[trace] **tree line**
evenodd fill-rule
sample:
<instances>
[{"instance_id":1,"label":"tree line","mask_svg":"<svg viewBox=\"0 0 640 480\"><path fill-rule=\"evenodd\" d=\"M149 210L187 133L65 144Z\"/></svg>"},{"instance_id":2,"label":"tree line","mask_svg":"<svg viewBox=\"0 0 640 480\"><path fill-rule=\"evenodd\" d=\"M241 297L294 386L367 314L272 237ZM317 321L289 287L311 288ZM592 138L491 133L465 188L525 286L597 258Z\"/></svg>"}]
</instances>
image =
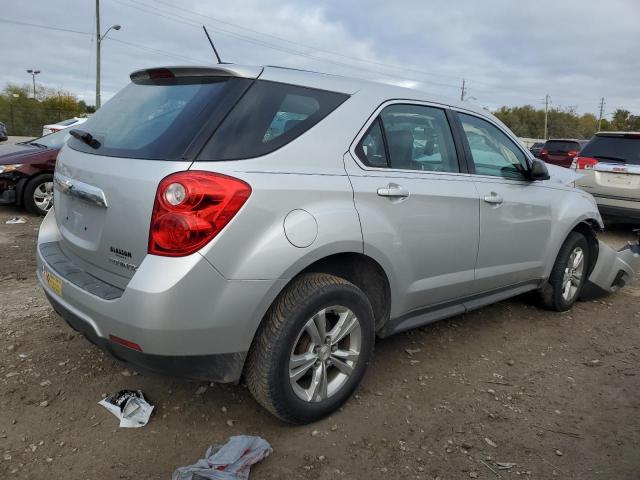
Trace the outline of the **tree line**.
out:
<instances>
[{"instance_id":1,"label":"tree line","mask_svg":"<svg viewBox=\"0 0 640 480\"><path fill-rule=\"evenodd\" d=\"M580 115L572 108L549 110L547 124L549 138L565 138L590 139L598 129L598 118L590 112ZM543 109L537 109L530 105L518 107L502 107L493 113L519 137L532 138L543 138L544 132L544 119L545 113ZM640 131L640 115L633 115L630 111L623 109L616 109L613 113L610 120L605 118L601 119L600 131Z\"/></svg>"},{"instance_id":2,"label":"tree line","mask_svg":"<svg viewBox=\"0 0 640 480\"><path fill-rule=\"evenodd\" d=\"M37 137L42 135L42 126L74 117L87 115L95 111L94 107L87 105L84 101L80 100L72 93L64 90L49 88L42 85L36 86L35 99L32 86L28 85L7 84L0 94L0 122L4 123L7 128L9 135Z\"/></svg>"}]
</instances>

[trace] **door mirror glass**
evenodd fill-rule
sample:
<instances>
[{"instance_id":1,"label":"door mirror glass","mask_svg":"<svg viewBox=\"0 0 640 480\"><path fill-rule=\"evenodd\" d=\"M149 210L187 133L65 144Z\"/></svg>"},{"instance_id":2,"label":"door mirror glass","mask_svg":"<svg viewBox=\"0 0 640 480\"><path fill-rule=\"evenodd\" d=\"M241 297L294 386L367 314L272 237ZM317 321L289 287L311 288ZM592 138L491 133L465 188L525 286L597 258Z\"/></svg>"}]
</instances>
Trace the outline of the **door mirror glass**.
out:
<instances>
[{"instance_id":1,"label":"door mirror glass","mask_svg":"<svg viewBox=\"0 0 640 480\"><path fill-rule=\"evenodd\" d=\"M550 177L548 170L545 163L541 160L537 159L533 159L533 161L529 170L529 179L533 181L544 180L548 180Z\"/></svg>"}]
</instances>

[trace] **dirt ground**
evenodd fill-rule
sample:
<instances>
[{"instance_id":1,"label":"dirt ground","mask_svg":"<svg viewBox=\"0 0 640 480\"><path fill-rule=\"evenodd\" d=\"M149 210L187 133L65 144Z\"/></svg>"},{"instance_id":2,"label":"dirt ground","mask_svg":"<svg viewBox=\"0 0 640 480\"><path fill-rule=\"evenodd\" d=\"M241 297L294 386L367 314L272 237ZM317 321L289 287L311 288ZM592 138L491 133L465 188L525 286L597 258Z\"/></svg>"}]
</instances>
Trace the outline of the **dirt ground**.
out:
<instances>
[{"instance_id":1,"label":"dirt ground","mask_svg":"<svg viewBox=\"0 0 640 480\"><path fill-rule=\"evenodd\" d=\"M529 478L534 479L639 479L640 471L640 281L603 300L581 303L563 315L537 309L525 298L517 298L376 343L376 356L357 395L332 417L309 426L294 427L280 423L257 405L244 386L207 385L203 394L199 384L126 370L68 327L50 308L36 281L34 251L39 219L15 209L1 208L0 213L0 451L0 479L169 479L176 466L187 465L202 457L207 447L238 434L261 435L273 445L273 455L252 469L251 479L283 478L328 479L340 478L395 479ZM156 408L148 426L131 430L118 428L117 420L96 403L107 393L125 388L142 389ZM630 228L618 228L600 237L617 246L631 239ZM6 225L5 220L17 214L28 217L25 225ZM500 470L499 461L516 465Z\"/></svg>"}]
</instances>

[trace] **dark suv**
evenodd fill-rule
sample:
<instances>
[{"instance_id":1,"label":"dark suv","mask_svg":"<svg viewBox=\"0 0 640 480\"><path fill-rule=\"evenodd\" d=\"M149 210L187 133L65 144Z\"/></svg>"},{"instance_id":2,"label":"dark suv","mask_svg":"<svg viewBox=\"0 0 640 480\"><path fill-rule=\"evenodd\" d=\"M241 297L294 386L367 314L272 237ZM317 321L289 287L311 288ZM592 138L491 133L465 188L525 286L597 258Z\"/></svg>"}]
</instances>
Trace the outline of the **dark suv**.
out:
<instances>
[{"instance_id":1,"label":"dark suv","mask_svg":"<svg viewBox=\"0 0 640 480\"><path fill-rule=\"evenodd\" d=\"M565 139L549 139L545 144L539 154L539 158L546 162L567 168L571 166L573 160L588 141L587 140Z\"/></svg>"},{"instance_id":2,"label":"dark suv","mask_svg":"<svg viewBox=\"0 0 640 480\"><path fill-rule=\"evenodd\" d=\"M46 214L53 204L53 175L57 154L69 135L68 131L63 130L52 134L22 143L0 145L0 205L21 205L31 212L40 215Z\"/></svg>"}]
</instances>

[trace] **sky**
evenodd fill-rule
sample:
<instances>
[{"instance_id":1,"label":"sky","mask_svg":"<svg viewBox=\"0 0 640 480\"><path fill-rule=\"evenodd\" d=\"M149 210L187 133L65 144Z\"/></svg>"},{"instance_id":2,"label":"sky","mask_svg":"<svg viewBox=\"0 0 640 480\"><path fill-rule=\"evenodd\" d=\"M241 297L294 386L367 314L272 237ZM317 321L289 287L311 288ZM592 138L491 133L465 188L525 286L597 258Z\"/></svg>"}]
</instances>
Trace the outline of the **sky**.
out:
<instances>
[{"instance_id":1,"label":"sky","mask_svg":"<svg viewBox=\"0 0 640 480\"><path fill-rule=\"evenodd\" d=\"M241 64L282 65L392 83L458 99L465 79L467 100L492 110L502 106L533 105L541 108L546 94L550 96L552 108L574 108L581 113L597 113L601 97L605 97L605 116L621 107L640 115L640 0L403 0L385 1L363 0L231 0L100 0L102 34L114 23L123 26L119 31L112 30L102 43L102 103L127 84L132 70L153 66L216 63L201 26L206 25L223 60ZM22 1L0 0L0 46L0 89L8 82L23 83L32 81L25 69L40 69L36 82L70 91L89 104L95 104L95 2L91 0Z\"/></svg>"}]
</instances>

